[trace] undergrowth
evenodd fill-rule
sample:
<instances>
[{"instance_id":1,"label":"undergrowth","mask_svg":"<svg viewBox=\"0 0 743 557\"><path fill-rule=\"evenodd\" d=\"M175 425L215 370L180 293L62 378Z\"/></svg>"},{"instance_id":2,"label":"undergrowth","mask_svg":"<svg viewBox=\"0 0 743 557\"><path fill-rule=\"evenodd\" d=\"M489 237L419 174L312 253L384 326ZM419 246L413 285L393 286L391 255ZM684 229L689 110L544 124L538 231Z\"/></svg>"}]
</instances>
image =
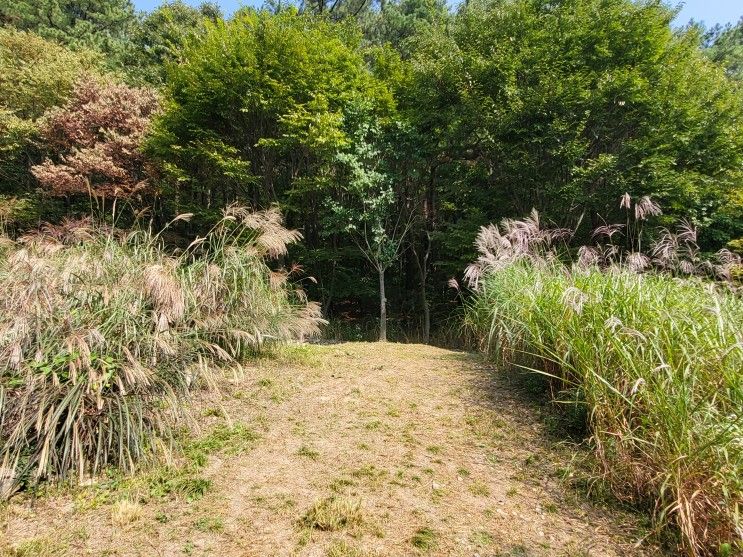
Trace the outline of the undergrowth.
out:
<instances>
[{"instance_id":1,"label":"undergrowth","mask_svg":"<svg viewBox=\"0 0 743 557\"><path fill-rule=\"evenodd\" d=\"M15 241L4 238L0 246L0 400L0 488L6 497L23 485L31 485L42 479L84 478L112 465L128 472L169 431L181 407L180 401L196 383L207 379L210 367L254 355L264 346L318 332L320 310L291 285L288 272L271 270L266 261L286 254L286 245L301 238L298 232L285 229L277 210L255 213L231 206L210 232L177 254L166 249L159 233L144 229L126 232L81 221L48 227Z\"/></svg>"},{"instance_id":2,"label":"undergrowth","mask_svg":"<svg viewBox=\"0 0 743 557\"><path fill-rule=\"evenodd\" d=\"M475 291L465 314L466 326L480 339L483 351L504 369L528 370L546 377L554 400L582 409L573 416L584 415L602 478L618 499L650 508L658 530L674 524L680 532L684 551L691 555L735 554L743 551L741 512L743 492L743 301L732 287L687 273L683 277L665 267L651 271L652 259L638 269L635 263L602 265L594 259L584 264L562 264L556 250L546 249L545 236L557 237L532 222L507 223L498 243L508 249L485 250L472 276L476 278ZM692 269L692 262L668 250L679 270ZM539 251L528 245L535 237L542 245Z\"/></svg>"}]
</instances>

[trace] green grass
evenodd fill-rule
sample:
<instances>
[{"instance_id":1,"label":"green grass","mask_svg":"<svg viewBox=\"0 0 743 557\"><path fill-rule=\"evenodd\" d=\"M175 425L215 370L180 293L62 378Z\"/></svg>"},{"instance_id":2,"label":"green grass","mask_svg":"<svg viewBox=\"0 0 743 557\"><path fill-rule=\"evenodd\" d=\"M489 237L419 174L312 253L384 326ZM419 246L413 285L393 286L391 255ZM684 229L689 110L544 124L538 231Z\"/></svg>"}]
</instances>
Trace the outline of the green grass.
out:
<instances>
[{"instance_id":1,"label":"green grass","mask_svg":"<svg viewBox=\"0 0 743 557\"><path fill-rule=\"evenodd\" d=\"M662 274L636 274L627 270L569 269L558 264L515 263L485 275L466 313L466 324L482 342L483 351L503 368L538 373L556 400L573 409L567 413L587 427L602 476L620 499L649 507L659 526L676 524L686 553L714 554L731 544L739 551L740 508L743 494L743 300L725 288L697 278L682 279Z\"/></svg>"},{"instance_id":2,"label":"green grass","mask_svg":"<svg viewBox=\"0 0 743 557\"><path fill-rule=\"evenodd\" d=\"M434 530L428 527L424 527L417 530L413 535L411 539L411 544L417 549L423 552L427 552L436 548L438 535Z\"/></svg>"}]
</instances>

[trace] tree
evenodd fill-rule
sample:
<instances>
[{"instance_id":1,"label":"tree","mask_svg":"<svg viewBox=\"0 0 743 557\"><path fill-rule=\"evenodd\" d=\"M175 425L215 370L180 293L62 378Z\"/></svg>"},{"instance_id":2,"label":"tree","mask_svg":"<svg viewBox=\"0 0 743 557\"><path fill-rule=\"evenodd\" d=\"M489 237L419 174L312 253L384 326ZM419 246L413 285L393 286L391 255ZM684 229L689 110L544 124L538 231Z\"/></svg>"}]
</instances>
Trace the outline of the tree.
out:
<instances>
[{"instance_id":1,"label":"tree","mask_svg":"<svg viewBox=\"0 0 743 557\"><path fill-rule=\"evenodd\" d=\"M708 31L705 37L706 46L705 53L710 59L724 67L728 75L732 78L738 80L743 80L743 16L736 25L728 24L724 26L717 25Z\"/></svg>"},{"instance_id":2,"label":"tree","mask_svg":"<svg viewBox=\"0 0 743 557\"><path fill-rule=\"evenodd\" d=\"M453 179L440 191L439 206L446 209L446 243L437 248L452 255L467 245L459 233L472 237L479 222L528 213L534 207L560 224L575 224L583 214L586 228L615 217L618 199L625 191L637 196L652 194L667 210L669 217L687 215L706 232L707 245L715 244L716 215L741 183L743 104L738 90L699 52L700 37L695 29L675 33L670 25L674 12L656 1L578 0L567 2L510 0L468 3L462 7L448 33L434 32L417 38L414 59L417 83L408 94L417 125L436 144L443 169Z\"/></svg>"},{"instance_id":3,"label":"tree","mask_svg":"<svg viewBox=\"0 0 743 557\"><path fill-rule=\"evenodd\" d=\"M54 41L67 46L74 50L92 49L106 54L105 63L110 69L119 69L125 52L129 47L128 38L136 21L135 11L131 0L0 0L0 22L22 30L31 31L48 40Z\"/></svg>"},{"instance_id":4,"label":"tree","mask_svg":"<svg viewBox=\"0 0 743 557\"><path fill-rule=\"evenodd\" d=\"M138 80L157 85L164 84L166 75L166 66L179 60L180 54L188 40L205 32L207 22L215 22L222 19L222 12L216 4L208 2L203 3L197 8L189 5L180 0L174 0L160 5L153 11L144 15L133 29L131 36L132 47L127 55L127 73Z\"/></svg>"},{"instance_id":5,"label":"tree","mask_svg":"<svg viewBox=\"0 0 743 557\"><path fill-rule=\"evenodd\" d=\"M10 199L15 199L13 206L25 210L8 212L4 220L8 222L38 220L41 208L39 199L36 194L35 181L29 171L30 166L41 161L43 148L40 136L41 119L48 110L63 105L69 97L76 82L85 76L97 74L101 58L91 51L74 52L29 32L8 29L0 29L0 203L10 204Z\"/></svg>"},{"instance_id":6,"label":"tree","mask_svg":"<svg viewBox=\"0 0 743 557\"><path fill-rule=\"evenodd\" d=\"M384 155L380 146L383 133L380 123L368 102L360 101L347 111L345 122L351 146L337 155L342 194L328 200L335 223L327 227L326 232L339 228L349 234L358 248L377 274L379 287L379 341L387 341L387 302L385 276L386 271L400 256L410 225L408 218L410 212L405 201L397 198L392 177L384 167Z\"/></svg>"},{"instance_id":7,"label":"tree","mask_svg":"<svg viewBox=\"0 0 743 557\"><path fill-rule=\"evenodd\" d=\"M358 15L366 39L375 44L390 44L406 58L410 55L410 40L417 35L427 33L430 28L444 26L449 19L449 14L446 2L441 0L381 0L378 9L369 9Z\"/></svg>"},{"instance_id":8,"label":"tree","mask_svg":"<svg viewBox=\"0 0 743 557\"><path fill-rule=\"evenodd\" d=\"M32 172L47 193L53 196L76 196L83 195L98 199L133 199L147 193L150 186L150 176L140 146L152 116L158 106L158 98L154 91L142 88L133 88L123 85L103 84L90 80L78 84L70 101L62 108L51 113L42 129L43 138L54 153L54 160L48 158L42 163L31 168Z\"/></svg>"}]
</instances>

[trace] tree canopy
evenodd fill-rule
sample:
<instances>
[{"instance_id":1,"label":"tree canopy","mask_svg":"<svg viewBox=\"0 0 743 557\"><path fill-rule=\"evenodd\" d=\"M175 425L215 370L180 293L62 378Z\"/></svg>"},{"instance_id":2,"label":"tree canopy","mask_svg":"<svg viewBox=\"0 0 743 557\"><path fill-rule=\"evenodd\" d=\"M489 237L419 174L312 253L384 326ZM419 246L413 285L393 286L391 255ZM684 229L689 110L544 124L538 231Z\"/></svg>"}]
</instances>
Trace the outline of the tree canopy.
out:
<instances>
[{"instance_id":1,"label":"tree canopy","mask_svg":"<svg viewBox=\"0 0 743 557\"><path fill-rule=\"evenodd\" d=\"M543 219L573 228L587 242L596 225L621 219L620 196L650 197L664 207L654 224L666 225L683 218L697 226L704 251L738 246L743 235L743 94L739 80L741 23L706 31L699 26L674 28L674 10L657 0L470 0L454 10L439 0L268 2L264 9L243 8L227 19L212 2L195 7L178 0L167 2L148 13L137 14L128 0L45 0L38 2L0 0L0 136L0 195L24 201L36 218L53 220L89 207L85 196L129 191L147 183L147 195L126 196L132 210L149 209L161 223L184 211L200 215L178 231L186 237L202 234L227 203L238 202L260 208L278 205L306 240L290 254L316 279L307 286L329 315L363 315L379 303L381 267L394 328L413 330L428 339L431 313L446 314L455 302L446 284L475 256L472 241L482 224L539 210ZM83 103L71 93L82 83L102 89L89 98L108 99L117 90L121 101ZM160 98L159 108L141 111L137 99ZM85 187L59 188L64 171ZM55 123L75 121L83 127L66 126L64 134L51 133ZM121 109L141 117L134 129L127 125ZM97 148L97 166L84 158Z\"/></svg>"}]
</instances>

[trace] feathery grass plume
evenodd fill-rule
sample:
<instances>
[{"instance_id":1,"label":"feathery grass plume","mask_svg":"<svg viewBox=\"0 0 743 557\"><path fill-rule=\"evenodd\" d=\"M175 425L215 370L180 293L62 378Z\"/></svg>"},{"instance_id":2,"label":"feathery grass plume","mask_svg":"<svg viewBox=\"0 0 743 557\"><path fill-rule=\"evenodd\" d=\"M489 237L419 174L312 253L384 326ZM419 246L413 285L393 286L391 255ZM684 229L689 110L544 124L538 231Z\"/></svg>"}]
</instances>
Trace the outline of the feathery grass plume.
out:
<instances>
[{"instance_id":1,"label":"feathery grass plume","mask_svg":"<svg viewBox=\"0 0 743 557\"><path fill-rule=\"evenodd\" d=\"M504 368L534 370L549 378L551 390L563 401L582 406L601 475L619 499L648 507L659 527L673 526L680 532L684 553L697 556L717 555L722 546L743 550L743 414L743 300L730 288L695 275L707 273L701 263L694 228L683 224L676 233L664 230L652 248L652 258L640 252L618 255L604 248L585 247L578 251L579 263L574 266L533 253L528 257L492 257L492 242L483 243L474 294L465 310L465 326L481 343L482 350ZM740 259L724 251L712 265L719 277Z\"/></svg>"},{"instance_id":2,"label":"feathery grass plume","mask_svg":"<svg viewBox=\"0 0 743 557\"><path fill-rule=\"evenodd\" d=\"M87 220L46 227L13 243L8 255L0 260L0 415L0 487L6 497L23 484L46 478L81 477L111 465L130 471L149 450L148 439L167 432L199 370L211 361L230 361L248 356L266 344L315 334L321 322L318 304L310 303L287 281L275 282L265 259L286 252L286 244L300 239L298 232L285 230L276 210L256 214L234 206L222 221L210 233L177 256L167 253L158 235L146 230L127 232L100 227Z\"/></svg>"}]
</instances>

